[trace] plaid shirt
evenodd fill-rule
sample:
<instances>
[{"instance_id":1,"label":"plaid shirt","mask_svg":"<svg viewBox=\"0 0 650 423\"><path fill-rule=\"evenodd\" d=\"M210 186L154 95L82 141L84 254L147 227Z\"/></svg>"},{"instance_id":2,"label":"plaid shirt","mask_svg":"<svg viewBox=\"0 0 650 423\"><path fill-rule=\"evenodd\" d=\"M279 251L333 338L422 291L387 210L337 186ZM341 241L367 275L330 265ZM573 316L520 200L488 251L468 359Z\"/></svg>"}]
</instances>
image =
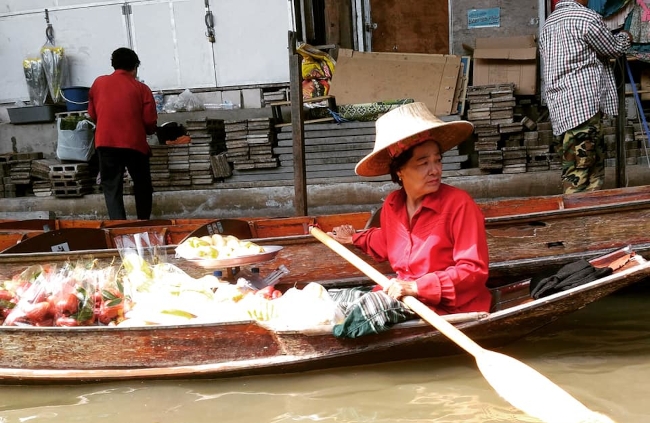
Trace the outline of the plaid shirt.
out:
<instances>
[{"instance_id":1,"label":"plaid shirt","mask_svg":"<svg viewBox=\"0 0 650 423\"><path fill-rule=\"evenodd\" d=\"M609 60L620 56L631 46L627 34L613 35L607 27L598 13L571 0L559 0L555 10L548 18L541 31L539 43L539 49L542 60L542 76L544 83L543 96L547 103L554 134L558 136L583 123L600 111L610 115L618 115L618 101L612 65Z\"/></svg>"}]
</instances>

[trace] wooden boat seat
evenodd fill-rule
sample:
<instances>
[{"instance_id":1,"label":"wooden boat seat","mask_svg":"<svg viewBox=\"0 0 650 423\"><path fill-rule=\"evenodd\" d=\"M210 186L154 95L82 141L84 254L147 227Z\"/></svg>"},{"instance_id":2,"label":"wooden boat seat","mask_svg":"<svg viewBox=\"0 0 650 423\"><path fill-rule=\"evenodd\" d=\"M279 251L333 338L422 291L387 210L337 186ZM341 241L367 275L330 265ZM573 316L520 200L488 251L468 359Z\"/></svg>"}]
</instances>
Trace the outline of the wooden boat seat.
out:
<instances>
[{"instance_id":1,"label":"wooden boat seat","mask_svg":"<svg viewBox=\"0 0 650 423\"><path fill-rule=\"evenodd\" d=\"M210 236L214 234L231 235L241 239L250 239L255 237L251 225L248 221L239 219L219 219L203 225L193 231L184 238L180 243L181 243L187 239L193 237Z\"/></svg>"},{"instance_id":2,"label":"wooden boat seat","mask_svg":"<svg viewBox=\"0 0 650 423\"><path fill-rule=\"evenodd\" d=\"M530 295L530 285L532 278L511 283L503 286L492 288L490 290L493 300L491 308L491 313L535 300ZM594 258L588 261L596 268L607 267L611 267L614 272L620 271L629 266L631 259L637 254L628 246ZM547 270L547 276L552 276L558 269L553 269Z\"/></svg>"},{"instance_id":3,"label":"wooden boat seat","mask_svg":"<svg viewBox=\"0 0 650 423\"><path fill-rule=\"evenodd\" d=\"M115 228L138 227L163 226L169 226L174 224L173 220L167 219L155 219L153 220L147 220L125 221L112 221L104 226L106 228Z\"/></svg>"},{"instance_id":4,"label":"wooden boat seat","mask_svg":"<svg viewBox=\"0 0 650 423\"><path fill-rule=\"evenodd\" d=\"M24 240L27 236L23 233L0 233L0 252L17 244Z\"/></svg>"},{"instance_id":5,"label":"wooden boat seat","mask_svg":"<svg viewBox=\"0 0 650 423\"><path fill-rule=\"evenodd\" d=\"M527 279L525 280L512 283L499 287L489 289L492 297L491 313L502 310L534 300L530 295L530 283L531 279Z\"/></svg>"},{"instance_id":6,"label":"wooden boat seat","mask_svg":"<svg viewBox=\"0 0 650 423\"><path fill-rule=\"evenodd\" d=\"M69 228L50 231L25 239L21 242L0 252L0 254L28 253L70 251L97 250L110 248L105 232L101 229L89 228Z\"/></svg>"},{"instance_id":7,"label":"wooden boat seat","mask_svg":"<svg viewBox=\"0 0 650 423\"><path fill-rule=\"evenodd\" d=\"M56 224L54 219L29 219L25 220L8 221L0 222L0 230L10 229L13 230L49 230L54 229Z\"/></svg>"}]
</instances>

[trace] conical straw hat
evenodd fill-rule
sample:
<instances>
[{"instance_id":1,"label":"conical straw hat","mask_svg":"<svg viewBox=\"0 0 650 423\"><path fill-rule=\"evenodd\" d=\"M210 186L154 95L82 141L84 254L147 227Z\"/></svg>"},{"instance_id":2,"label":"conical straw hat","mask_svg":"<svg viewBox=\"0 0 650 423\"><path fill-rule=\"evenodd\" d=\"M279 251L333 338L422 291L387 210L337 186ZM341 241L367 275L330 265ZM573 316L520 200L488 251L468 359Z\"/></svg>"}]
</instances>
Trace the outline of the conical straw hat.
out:
<instances>
[{"instance_id":1,"label":"conical straw hat","mask_svg":"<svg viewBox=\"0 0 650 423\"><path fill-rule=\"evenodd\" d=\"M376 121L376 138L374 147L372 152L358 162L354 171L360 176L378 176L390 173L390 163L393 157L410 148L427 140L433 139L440 145L441 154L457 145L469 137L473 131L473 124L467 121L460 121L444 122L431 113L424 103L416 102L403 105L386 113Z\"/></svg>"}]
</instances>

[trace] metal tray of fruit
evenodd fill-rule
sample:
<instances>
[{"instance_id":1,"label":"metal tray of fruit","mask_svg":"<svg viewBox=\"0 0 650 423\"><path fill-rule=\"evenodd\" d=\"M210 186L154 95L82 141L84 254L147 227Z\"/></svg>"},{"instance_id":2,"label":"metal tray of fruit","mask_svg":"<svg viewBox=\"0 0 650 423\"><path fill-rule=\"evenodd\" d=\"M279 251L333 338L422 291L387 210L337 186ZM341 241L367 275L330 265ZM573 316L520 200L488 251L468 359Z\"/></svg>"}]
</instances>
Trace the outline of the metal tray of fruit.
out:
<instances>
[{"instance_id":1,"label":"metal tray of fruit","mask_svg":"<svg viewBox=\"0 0 650 423\"><path fill-rule=\"evenodd\" d=\"M263 248L264 252L256 254L241 256L231 257L220 259L210 259L186 258L187 261L207 269L216 269L226 267L234 267L244 265L254 264L268 261L274 259L278 252L284 248L281 246L260 246Z\"/></svg>"}]
</instances>

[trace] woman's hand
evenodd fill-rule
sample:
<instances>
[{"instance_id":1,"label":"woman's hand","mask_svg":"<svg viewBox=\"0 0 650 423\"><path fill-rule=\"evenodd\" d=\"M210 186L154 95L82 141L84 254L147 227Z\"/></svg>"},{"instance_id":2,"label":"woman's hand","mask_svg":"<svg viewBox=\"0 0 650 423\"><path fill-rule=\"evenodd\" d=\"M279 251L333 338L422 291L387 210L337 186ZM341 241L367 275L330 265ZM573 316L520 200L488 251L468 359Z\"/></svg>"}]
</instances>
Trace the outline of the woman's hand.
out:
<instances>
[{"instance_id":1,"label":"woman's hand","mask_svg":"<svg viewBox=\"0 0 650 423\"><path fill-rule=\"evenodd\" d=\"M417 297L418 293L417 287L417 283L414 281L404 281L394 278L390 280L390 284L382 290L389 296L398 300L405 296L410 296Z\"/></svg>"},{"instance_id":2,"label":"woman's hand","mask_svg":"<svg viewBox=\"0 0 650 423\"><path fill-rule=\"evenodd\" d=\"M353 235L357 232L352 225L343 225L334 227L332 231L327 234L342 244L352 244L353 240Z\"/></svg>"}]
</instances>

